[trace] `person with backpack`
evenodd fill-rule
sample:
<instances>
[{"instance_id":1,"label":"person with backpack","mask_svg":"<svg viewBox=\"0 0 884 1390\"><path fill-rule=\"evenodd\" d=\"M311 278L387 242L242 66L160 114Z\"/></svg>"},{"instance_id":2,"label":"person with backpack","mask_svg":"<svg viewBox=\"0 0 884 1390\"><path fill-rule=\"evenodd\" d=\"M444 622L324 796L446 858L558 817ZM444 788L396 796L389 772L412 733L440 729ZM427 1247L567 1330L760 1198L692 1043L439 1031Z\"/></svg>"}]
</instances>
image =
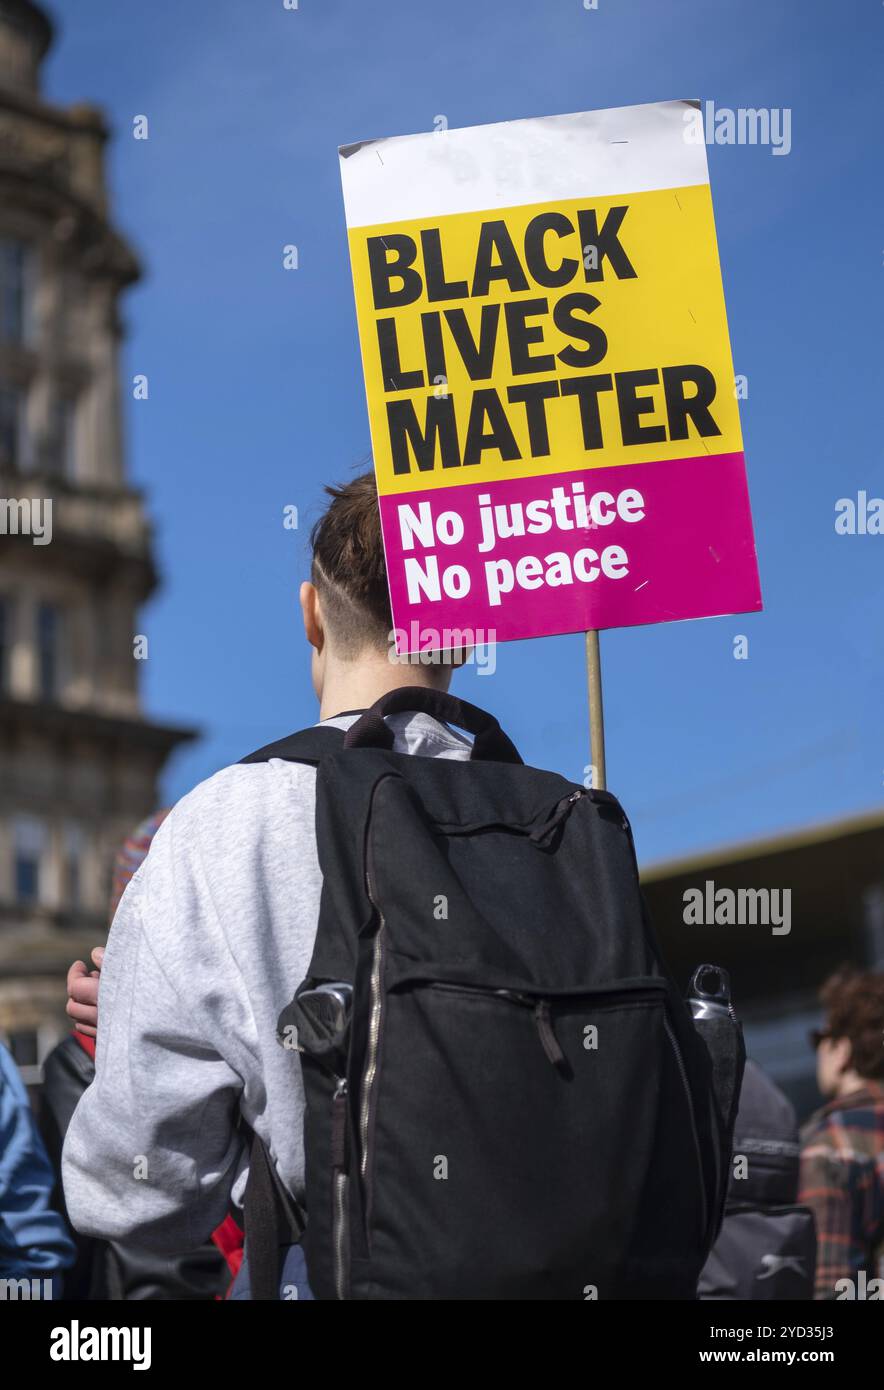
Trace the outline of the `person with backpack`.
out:
<instances>
[{"instance_id":1,"label":"person with backpack","mask_svg":"<svg viewBox=\"0 0 884 1390\"><path fill-rule=\"evenodd\" d=\"M321 722L221 771L176 804L122 900L102 965L96 1077L71 1119L62 1160L68 1209L78 1230L161 1249L199 1243L224 1218L230 1199L244 1207L251 1298L386 1299L690 1298L720 1223L743 1055L740 1031L722 997L697 1024L666 970L644 911L629 824L615 797L526 766L493 717L448 693L450 664L402 666L390 659L390 612L374 478L368 473L339 488L313 533L312 573L300 596Z\"/></svg>"}]
</instances>

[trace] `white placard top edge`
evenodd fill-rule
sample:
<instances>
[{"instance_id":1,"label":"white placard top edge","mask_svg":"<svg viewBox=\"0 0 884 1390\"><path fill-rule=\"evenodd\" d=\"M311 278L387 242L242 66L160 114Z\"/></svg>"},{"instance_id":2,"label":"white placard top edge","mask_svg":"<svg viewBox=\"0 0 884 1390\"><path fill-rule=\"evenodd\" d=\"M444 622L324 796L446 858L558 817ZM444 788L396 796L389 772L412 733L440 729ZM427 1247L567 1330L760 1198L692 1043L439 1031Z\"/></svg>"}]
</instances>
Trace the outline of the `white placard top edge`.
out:
<instances>
[{"instance_id":1,"label":"white placard top edge","mask_svg":"<svg viewBox=\"0 0 884 1390\"><path fill-rule=\"evenodd\" d=\"M683 100L654 103L369 140L341 147L340 158L347 224L351 228L373 226L429 217L587 198L599 198L708 183L708 168L698 101Z\"/></svg>"}]
</instances>

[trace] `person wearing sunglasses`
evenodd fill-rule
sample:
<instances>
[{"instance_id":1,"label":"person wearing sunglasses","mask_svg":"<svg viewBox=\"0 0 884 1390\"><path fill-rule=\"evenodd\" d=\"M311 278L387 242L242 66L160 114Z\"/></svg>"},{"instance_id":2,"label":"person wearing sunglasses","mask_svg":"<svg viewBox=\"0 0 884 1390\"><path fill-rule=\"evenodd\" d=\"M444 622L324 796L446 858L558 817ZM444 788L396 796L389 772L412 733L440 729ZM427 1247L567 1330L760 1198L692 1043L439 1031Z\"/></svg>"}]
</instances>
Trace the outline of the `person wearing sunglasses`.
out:
<instances>
[{"instance_id":1,"label":"person wearing sunglasses","mask_svg":"<svg viewBox=\"0 0 884 1390\"><path fill-rule=\"evenodd\" d=\"M827 1103L811 1117L802 1132L800 1202L815 1212L818 1244L815 1297L821 1300L884 1298L884 972L843 970L828 979L819 994L826 1014L824 1027L812 1031L809 1039L816 1052L818 1086Z\"/></svg>"}]
</instances>

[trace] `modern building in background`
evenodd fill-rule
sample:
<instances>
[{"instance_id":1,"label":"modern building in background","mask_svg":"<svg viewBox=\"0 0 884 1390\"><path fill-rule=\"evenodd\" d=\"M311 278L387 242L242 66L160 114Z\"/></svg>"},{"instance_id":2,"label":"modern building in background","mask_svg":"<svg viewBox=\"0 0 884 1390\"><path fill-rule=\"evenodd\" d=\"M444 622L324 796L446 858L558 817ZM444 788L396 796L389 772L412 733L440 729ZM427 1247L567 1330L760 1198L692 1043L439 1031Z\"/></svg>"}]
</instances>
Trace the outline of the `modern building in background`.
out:
<instances>
[{"instance_id":1,"label":"modern building in background","mask_svg":"<svg viewBox=\"0 0 884 1390\"><path fill-rule=\"evenodd\" d=\"M744 1024L748 1052L782 1087L804 1117L821 1102L815 1083L815 1057L807 1035L821 1020L817 992L823 980L843 964L884 970L884 809L651 866L641 876L653 921L676 981L686 985L695 966L706 961L729 969L736 1008ZM704 905L702 925L684 918L700 893ZM747 920L728 922L729 892ZM711 919L705 908L721 893ZM789 891L787 920L784 915L783 890Z\"/></svg>"},{"instance_id":2,"label":"modern building in background","mask_svg":"<svg viewBox=\"0 0 884 1390\"><path fill-rule=\"evenodd\" d=\"M52 39L51 23L30 0L0 0L0 1031L30 1083L38 1080L41 1060L65 1029L64 975L74 957L85 958L106 930L111 866L118 845L141 818L158 807L158 776L170 752L193 731L151 723L141 711L135 645L138 609L158 585L142 495L128 484L125 476L119 365L121 293L140 277L138 262L110 221L103 161L108 132L99 112L89 105L58 109L40 96L40 66Z\"/></svg>"}]
</instances>

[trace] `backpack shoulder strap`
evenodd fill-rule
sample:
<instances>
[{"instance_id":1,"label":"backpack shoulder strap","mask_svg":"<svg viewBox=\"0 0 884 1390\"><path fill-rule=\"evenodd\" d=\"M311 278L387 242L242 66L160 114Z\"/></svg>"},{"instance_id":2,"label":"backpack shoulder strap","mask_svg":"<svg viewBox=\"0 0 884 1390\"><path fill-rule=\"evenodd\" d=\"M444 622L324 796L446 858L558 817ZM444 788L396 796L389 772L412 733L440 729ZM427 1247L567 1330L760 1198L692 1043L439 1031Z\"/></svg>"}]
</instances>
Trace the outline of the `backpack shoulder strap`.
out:
<instances>
[{"instance_id":1,"label":"backpack shoulder strap","mask_svg":"<svg viewBox=\"0 0 884 1390\"><path fill-rule=\"evenodd\" d=\"M263 763L275 758L289 761L317 764L328 754L339 750L343 745L345 731L336 727L318 725L296 732L265 746L239 760L241 764Z\"/></svg>"},{"instance_id":2,"label":"backpack shoulder strap","mask_svg":"<svg viewBox=\"0 0 884 1390\"><path fill-rule=\"evenodd\" d=\"M306 1214L301 1206L285 1189L264 1143L253 1132L250 1150L249 1170L244 1198L245 1255L248 1259L250 1296L251 1301L274 1301L280 1298L280 1273L284 1260L284 1252L287 1245L300 1243L306 1227Z\"/></svg>"}]
</instances>

